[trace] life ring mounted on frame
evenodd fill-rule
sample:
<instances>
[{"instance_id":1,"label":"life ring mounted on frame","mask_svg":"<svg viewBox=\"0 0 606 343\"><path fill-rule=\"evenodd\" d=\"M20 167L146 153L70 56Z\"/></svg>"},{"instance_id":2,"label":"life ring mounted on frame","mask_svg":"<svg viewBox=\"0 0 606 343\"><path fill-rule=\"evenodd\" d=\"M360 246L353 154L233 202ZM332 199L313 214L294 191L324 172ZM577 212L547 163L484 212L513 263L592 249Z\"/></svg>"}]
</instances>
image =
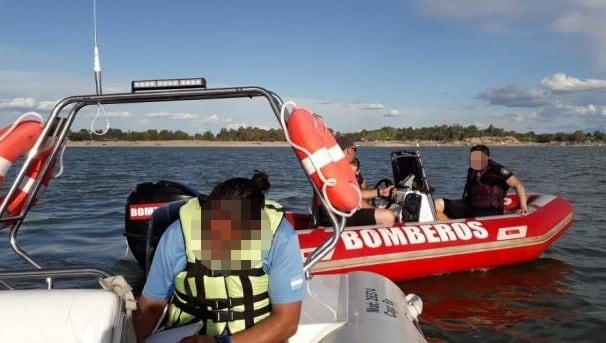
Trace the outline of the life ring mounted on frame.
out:
<instances>
[{"instance_id":1,"label":"life ring mounted on frame","mask_svg":"<svg viewBox=\"0 0 606 343\"><path fill-rule=\"evenodd\" d=\"M346 159L343 151L321 117L303 108L293 108L286 120L284 118L288 103L282 107L281 119L286 139L292 147L302 166L322 196L327 202L330 210L336 214L349 217L360 208L361 198L361 192L354 173Z\"/></svg>"},{"instance_id":2,"label":"life ring mounted on frame","mask_svg":"<svg viewBox=\"0 0 606 343\"><path fill-rule=\"evenodd\" d=\"M39 153L35 156L27 170L26 173L17 190L8 203L3 217L10 217L17 216L21 214L29 198L34 197L30 204L34 205L46 188L53 177L54 171L54 161L44 174L41 173L52 151L55 144L55 138L49 137L44 143ZM44 127L44 123L41 118L38 120L22 120L27 114L19 119L14 123L0 130L0 185L3 184L8 172L14 163L21 157L26 155L30 151L42 132ZM30 194L34 189L34 185L40 177L41 186L36 194ZM0 224L0 228L10 225L11 221L6 221ZM2 199L7 195L2 195L0 199Z\"/></svg>"}]
</instances>

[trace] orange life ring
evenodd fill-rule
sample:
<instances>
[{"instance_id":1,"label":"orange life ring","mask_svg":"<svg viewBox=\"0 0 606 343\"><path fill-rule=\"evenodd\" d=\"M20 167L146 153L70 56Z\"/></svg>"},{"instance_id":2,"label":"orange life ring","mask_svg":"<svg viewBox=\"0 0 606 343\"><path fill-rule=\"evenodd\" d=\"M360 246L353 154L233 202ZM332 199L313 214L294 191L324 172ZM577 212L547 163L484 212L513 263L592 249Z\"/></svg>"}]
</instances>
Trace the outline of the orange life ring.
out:
<instances>
[{"instance_id":1,"label":"orange life ring","mask_svg":"<svg viewBox=\"0 0 606 343\"><path fill-rule=\"evenodd\" d=\"M343 215L351 215L359 208L361 200L360 190L353 171L345 157L343 152L321 118L302 108L294 108L286 123L286 130L296 155L312 181L328 202Z\"/></svg>"},{"instance_id":2,"label":"orange life ring","mask_svg":"<svg viewBox=\"0 0 606 343\"><path fill-rule=\"evenodd\" d=\"M35 157L27 171L26 175L19 185L17 192L7 207L7 213L11 216L18 215L21 211L33 188L34 183L40 176L43 167L52 150L54 144L48 144L55 141L53 139L48 141L47 141L41 152ZM37 201L49 185L54 173L54 160L42 178L40 187L31 203L32 207Z\"/></svg>"},{"instance_id":3,"label":"orange life ring","mask_svg":"<svg viewBox=\"0 0 606 343\"><path fill-rule=\"evenodd\" d=\"M26 154L32 147L42 132L43 126L43 122L28 120L20 123L13 127L8 126L0 130L0 137L6 135L0 142L0 185L3 184L7 172L15 161L20 157ZM20 190L9 203L7 209L7 214L11 216L19 214L27 198L27 194L23 197ZM32 176L38 177L45 160L42 160L42 164L40 165L37 158L28 169L27 176L22 183ZM39 156L43 155L42 151Z\"/></svg>"}]
</instances>

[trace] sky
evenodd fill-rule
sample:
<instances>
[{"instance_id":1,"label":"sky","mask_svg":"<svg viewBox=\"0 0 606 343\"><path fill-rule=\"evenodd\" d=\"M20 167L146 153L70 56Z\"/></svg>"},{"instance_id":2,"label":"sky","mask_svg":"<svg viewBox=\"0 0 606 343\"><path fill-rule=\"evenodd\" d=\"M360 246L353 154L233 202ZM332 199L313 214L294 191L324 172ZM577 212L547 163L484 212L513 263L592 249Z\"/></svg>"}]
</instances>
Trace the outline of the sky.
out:
<instances>
[{"instance_id":1,"label":"sky","mask_svg":"<svg viewBox=\"0 0 606 343\"><path fill-rule=\"evenodd\" d=\"M404 0L400 1L266 0L96 0L97 43L100 53L104 93L128 92L132 80L205 76L209 87L261 86L324 117L330 127L339 132L354 132L390 126L414 128L456 124L486 128L491 124L509 131L544 133L606 130L606 31L603 24L606 13L606 0ZM0 125L5 126L30 110L47 117L56 102L71 95L95 94L93 67L94 25L93 0L0 0ZM245 126L276 128L280 126L264 101L230 100L222 101L89 108L76 119L73 130L108 126L126 131L156 129L181 130L191 134ZM98 111L102 120L94 120Z\"/></svg>"}]
</instances>

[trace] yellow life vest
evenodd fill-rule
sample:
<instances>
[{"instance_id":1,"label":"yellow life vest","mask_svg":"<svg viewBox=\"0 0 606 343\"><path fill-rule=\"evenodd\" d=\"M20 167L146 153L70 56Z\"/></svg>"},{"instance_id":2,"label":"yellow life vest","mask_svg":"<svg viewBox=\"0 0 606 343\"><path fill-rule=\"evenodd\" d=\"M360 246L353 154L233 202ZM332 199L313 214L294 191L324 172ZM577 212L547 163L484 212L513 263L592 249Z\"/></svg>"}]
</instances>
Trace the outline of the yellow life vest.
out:
<instances>
[{"instance_id":1,"label":"yellow life vest","mask_svg":"<svg viewBox=\"0 0 606 343\"><path fill-rule=\"evenodd\" d=\"M226 270L211 267L210 258L201 251L201 237L200 230L202 221L200 204L198 198L192 198L180 208L179 217L184 240L187 263L185 270L177 274L174 281L175 287L172 299L169 305L164 327L180 326L203 319L205 323L201 333L213 337L225 334L231 335L250 327L270 315L271 307L268 294L269 279L267 274L263 271L262 250L269 250L274 235L283 217L283 208L276 202L266 200L261 215L261 240L249 240L250 244L245 244L238 250L231 250L232 258L253 262L252 266L241 268L233 268Z\"/></svg>"}]
</instances>

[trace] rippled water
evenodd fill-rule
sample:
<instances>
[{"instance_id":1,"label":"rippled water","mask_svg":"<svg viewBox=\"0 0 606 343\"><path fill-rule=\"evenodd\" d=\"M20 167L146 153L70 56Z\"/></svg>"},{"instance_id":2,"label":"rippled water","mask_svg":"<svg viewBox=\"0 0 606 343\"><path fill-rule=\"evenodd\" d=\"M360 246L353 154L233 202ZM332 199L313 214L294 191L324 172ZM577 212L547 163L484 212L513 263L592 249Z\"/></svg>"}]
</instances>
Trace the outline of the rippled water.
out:
<instances>
[{"instance_id":1,"label":"rippled water","mask_svg":"<svg viewBox=\"0 0 606 343\"><path fill-rule=\"evenodd\" d=\"M425 304L421 320L424 331L430 341L468 342L473 341L583 342L600 341L606 334L606 218L602 207L606 188L606 149L602 147L496 147L492 149L493 157L513 170L522 180L529 191L562 195L569 199L575 208L576 221L567 233L534 262L486 271L467 272L431 277L399 283L403 291L420 294ZM271 196L291 209L306 211L311 189L291 150L287 148L260 148L67 148L65 156L65 171L63 176L53 181L37 207L31 211L20 232L19 243L42 265L52 267L84 264L93 265L123 274L138 289L142 286L143 275L127 248L123 237L125 200L137 183L167 179L183 182L202 191L207 191L220 180L235 176L249 176L254 168L268 171L272 185ZM467 147L420 147L428 178L436 196L459 197L463 186L467 161ZM389 159L390 148L360 148L359 155L366 180L371 185L383 177L391 178ZM7 235L5 230L0 235L0 269L23 267L23 262L12 255L6 245Z\"/></svg>"}]
</instances>

